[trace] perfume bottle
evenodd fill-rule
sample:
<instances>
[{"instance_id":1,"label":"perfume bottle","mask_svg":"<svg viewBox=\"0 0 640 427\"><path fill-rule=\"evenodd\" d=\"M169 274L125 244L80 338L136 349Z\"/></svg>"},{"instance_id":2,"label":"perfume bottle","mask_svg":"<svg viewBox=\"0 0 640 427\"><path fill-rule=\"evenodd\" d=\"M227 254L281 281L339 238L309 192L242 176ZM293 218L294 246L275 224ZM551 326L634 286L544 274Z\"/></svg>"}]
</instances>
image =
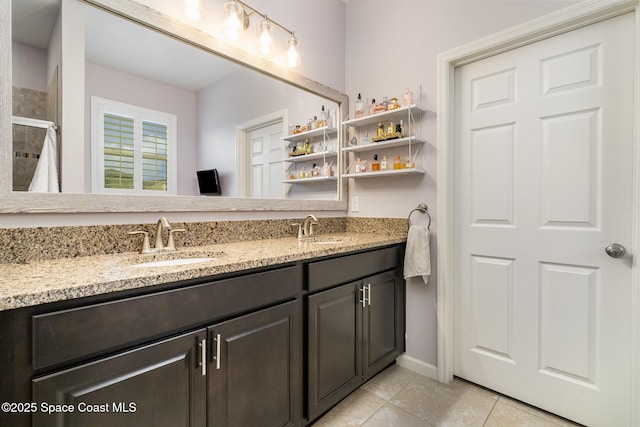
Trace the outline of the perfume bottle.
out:
<instances>
[{"instance_id":1,"label":"perfume bottle","mask_svg":"<svg viewBox=\"0 0 640 427\"><path fill-rule=\"evenodd\" d=\"M374 154L373 159L373 161L371 165L371 171L380 171L380 163L378 160L378 155L376 154Z\"/></svg>"},{"instance_id":2,"label":"perfume bottle","mask_svg":"<svg viewBox=\"0 0 640 427\"><path fill-rule=\"evenodd\" d=\"M393 165L393 169L395 170L399 170L404 168L404 164L401 160L399 155L397 155L394 160Z\"/></svg>"},{"instance_id":3,"label":"perfume bottle","mask_svg":"<svg viewBox=\"0 0 640 427\"><path fill-rule=\"evenodd\" d=\"M373 115L375 113L375 109L376 105L375 102L375 98L372 98L371 103L369 106L369 115Z\"/></svg>"},{"instance_id":4,"label":"perfume bottle","mask_svg":"<svg viewBox=\"0 0 640 427\"><path fill-rule=\"evenodd\" d=\"M368 137L368 133L366 133L362 140L362 144L365 145L370 144L371 141L369 135Z\"/></svg>"},{"instance_id":5,"label":"perfume bottle","mask_svg":"<svg viewBox=\"0 0 640 427\"><path fill-rule=\"evenodd\" d=\"M388 160L386 155L384 155L380 163L380 169L381 171L385 171L388 170Z\"/></svg>"},{"instance_id":6,"label":"perfume bottle","mask_svg":"<svg viewBox=\"0 0 640 427\"><path fill-rule=\"evenodd\" d=\"M328 114L326 110L324 105L323 104L321 108L320 119L320 127L326 127L328 123Z\"/></svg>"},{"instance_id":7,"label":"perfume bottle","mask_svg":"<svg viewBox=\"0 0 640 427\"><path fill-rule=\"evenodd\" d=\"M387 127L386 136L388 137L392 137L395 131L395 127L394 122L390 122L389 126Z\"/></svg>"},{"instance_id":8,"label":"perfume bottle","mask_svg":"<svg viewBox=\"0 0 640 427\"><path fill-rule=\"evenodd\" d=\"M320 175L320 169L317 165L316 163L313 163L311 172L311 176L314 177L319 177Z\"/></svg>"},{"instance_id":9,"label":"perfume bottle","mask_svg":"<svg viewBox=\"0 0 640 427\"><path fill-rule=\"evenodd\" d=\"M409 88L405 88L403 92L403 102L405 106L409 106L413 104L413 93L411 89Z\"/></svg>"},{"instance_id":10,"label":"perfume bottle","mask_svg":"<svg viewBox=\"0 0 640 427\"><path fill-rule=\"evenodd\" d=\"M330 177L332 174L331 168L329 164L330 163L325 162L323 170L323 176L328 177Z\"/></svg>"},{"instance_id":11,"label":"perfume bottle","mask_svg":"<svg viewBox=\"0 0 640 427\"><path fill-rule=\"evenodd\" d=\"M396 125L395 131L398 137L402 137L403 136L402 132L402 128L403 120L400 120L400 123Z\"/></svg>"},{"instance_id":12,"label":"perfume bottle","mask_svg":"<svg viewBox=\"0 0 640 427\"><path fill-rule=\"evenodd\" d=\"M360 158L357 158L356 162L355 163L355 173L361 173L362 171L362 162Z\"/></svg>"},{"instance_id":13,"label":"perfume bottle","mask_svg":"<svg viewBox=\"0 0 640 427\"><path fill-rule=\"evenodd\" d=\"M382 122L379 122L377 126L377 137L380 138L384 138L385 134L385 131L384 126Z\"/></svg>"},{"instance_id":14,"label":"perfume bottle","mask_svg":"<svg viewBox=\"0 0 640 427\"><path fill-rule=\"evenodd\" d=\"M382 105L384 106L384 111L387 111L389 106L389 102L388 97L384 96L383 99Z\"/></svg>"},{"instance_id":15,"label":"perfume bottle","mask_svg":"<svg viewBox=\"0 0 640 427\"><path fill-rule=\"evenodd\" d=\"M306 140L305 138L304 153L307 154L311 154L311 145L310 140L308 137Z\"/></svg>"},{"instance_id":16,"label":"perfume bottle","mask_svg":"<svg viewBox=\"0 0 640 427\"><path fill-rule=\"evenodd\" d=\"M299 173L299 178L302 179L306 178L307 174L306 173L305 167L302 167Z\"/></svg>"},{"instance_id":17,"label":"perfume bottle","mask_svg":"<svg viewBox=\"0 0 640 427\"><path fill-rule=\"evenodd\" d=\"M356 101L354 105L355 110L354 113L354 117L356 118L360 118L364 116L364 103L362 100L360 92Z\"/></svg>"},{"instance_id":18,"label":"perfume bottle","mask_svg":"<svg viewBox=\"0 0 640 427\"><path fill-rule=\"evenodd\" d=\"M409 158L407 158L405 164L405 168L408 169L412 169L414 166Z\"/></svg>"},{"instance_id":19,"label":"perfume bottle","mask_svg":"<svg viewBox=\"0 0 640 427\"><path fill-rule=\"evenodd\" d=\"M386 108L384 104L383 103L379 103L375 105L374 109L374 113L380 113L386 111Z\"/></svg>"}]
</instances>

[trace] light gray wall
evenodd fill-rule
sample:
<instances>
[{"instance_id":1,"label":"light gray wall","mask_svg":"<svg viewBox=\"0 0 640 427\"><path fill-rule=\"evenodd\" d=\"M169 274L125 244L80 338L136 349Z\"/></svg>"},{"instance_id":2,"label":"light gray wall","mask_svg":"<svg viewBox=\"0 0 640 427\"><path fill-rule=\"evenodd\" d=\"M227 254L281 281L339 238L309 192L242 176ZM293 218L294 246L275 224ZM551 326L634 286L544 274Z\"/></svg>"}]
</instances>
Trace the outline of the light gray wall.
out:
<instances>
[{"instance_id":1,"label":"light gray wall","mask_svg":"<svg viewBox=\"0 0 640 427\"><path fill-rule=\"evenodd\" d=\"M437 228L436 207L436 159L438 142L436 138L436 105L437 97L436 76L437 54L570 5L577 1L525 1L395 0L392 5L386 0L351 0L346 6L346 92L353 101L360 92L364 98L401 97L402 88L411 87L415 93L421 84L424 90L422 105L428 110L423 125L423 134L428 142L421 149L421 161L427 172L423 177L401 177L358 180L349 187L350 197L360 196L360 212L349 212L350 216L381 217L404 217L421 202L427 203L433 217L432 232ZM436 264L437 235L433 233L431 244L432 278L427 286L420 280L410 279L407 284L407 354L428 364L436 365Z\"/></svg>"},{"instance_id":2,"label":"light gray wall","mask_svg":"<svg viewBox=\"0 0 640 427\"><path fill-rule=\"evenodd\" d=\"M12 42L12 82L14 86L31 89L39 91L47 91L47 54L46 50L16 42Z\"/></svg>"}]
</instances>

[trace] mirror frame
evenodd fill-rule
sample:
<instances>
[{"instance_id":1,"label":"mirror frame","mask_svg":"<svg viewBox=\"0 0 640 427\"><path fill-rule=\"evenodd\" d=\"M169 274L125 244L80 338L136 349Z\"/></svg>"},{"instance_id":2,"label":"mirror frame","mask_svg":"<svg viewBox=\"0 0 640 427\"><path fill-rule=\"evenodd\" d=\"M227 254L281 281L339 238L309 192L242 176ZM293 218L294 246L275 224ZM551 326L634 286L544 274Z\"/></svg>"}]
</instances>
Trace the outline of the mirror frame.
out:
<instances>
[{"instance_id":1,"label":"mirror frame","mask_svg":"<svg viewBox=\"0 0 640 427\"><path fill-rule=\"evenodd\" d=\"M109 212L180 212L237 211L347 211L347 190L341 175L342 157L339 153L336 167L338 200L300 200L191 196L118 195L79 193L34 193L13 191L12 158L12 77L0 81L0 165L10 165L0 169L0 213L86 213ZM252 54L148 7L128 0L78 0L192 45L337 103L338 107L338 127L348 112L348 97L344 94ZM11 76L12 71L11 26L11 2L21 0L0 1L0 75ZM342 148L344 132L338 131L338 146Z\"/></svg>"}]
</instances>

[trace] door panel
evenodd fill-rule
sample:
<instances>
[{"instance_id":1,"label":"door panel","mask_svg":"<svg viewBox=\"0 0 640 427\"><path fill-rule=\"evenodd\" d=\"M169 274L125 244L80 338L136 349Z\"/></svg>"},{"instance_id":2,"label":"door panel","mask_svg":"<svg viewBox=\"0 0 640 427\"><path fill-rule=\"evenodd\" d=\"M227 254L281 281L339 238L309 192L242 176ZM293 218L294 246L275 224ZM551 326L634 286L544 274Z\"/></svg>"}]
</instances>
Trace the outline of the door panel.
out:
<instances>
[{"instance_id":1,"label":"door panel","mask_svg":"<svg viewBox=\"0 0 640 427\"><path fill-rule=\"evenodd\" d=\"M308 390L309 399L308 420L314 419L337 403L358 387L362 381L361 349L362 317L362 310L356 300L360 287L360 282L355 282L309 296L308 303Z\"/></svg>"},{"instance_id":2,"label":"door panel","mask_svg":"<svg viewBox=\"0 0 640 427\"><path fill-rule=\"evenodd\" d=\"M282 198L284 195L284 186L282 182L284 175L284 167L282 161L284 157L282 139L282 122L278 122L251 130L247 135L247 139L250 145L250 166L251 176L250 183L251 187L249 193L250 197L267 198Z\"/></svg>"},{"instance_id":3,"label":"door panel","mask_svg":"<svg viewBox=\"0 0 640 427\"><path fill-rule=\"evenodd\" d=\"M398 322L403 320L397 315L401 289L399 270L395 270L363 279L363 285L367 287L367 307L363 311L363 377L365 381L369 379L383 368L392 363L399 354L400 350L397 345Z\"/></svg>"},{"instance_id":4,"label":"door panel","mask_svg":"<svg viewBox=\"0 0 640 427\"><path fill-rule=\"evenodd\" d=\"M75 410L70 412L61 411L50 415L43 411L34 412L33 425L37 427L48 426L82 427L86 426L159 427L191 427L204 425L206 414L205 400L206 394L206 381L199 368L200 356L197 344L206 337L206 330L198 331L174 338L33 380L33 402L45 402L51 405L73 405Z\"/></svg>"},{"instance_id":5,"label":"door panel","mask_svg":"<svg viewBox=\"0 0 640 427\"><path fill-rule=\"evenodd\" d=\"M633 129L633 43L621 42L633 39L633 15L627 14L460 67L456 70L455 249L455 374L552 412L589 425L630 425L630 378L631 258L612 259L603 250L611 241L631 245Z\"/></svg>"},{"instance_id":6,"label":"door panel","mask_svg":"<svg viewBox=\"0 0 640 427\"><path fill-rule=\"evenodd\" d=\"M301 301L293 301L209 327L209 332L213 345L210 359L208 379L209 392L208 401L208 426L284 426L297 425L301 417L302 396L299 385L301 381ZM219 334L221 351L217 351L216 340Z\"/></svg>"}]
</instances>

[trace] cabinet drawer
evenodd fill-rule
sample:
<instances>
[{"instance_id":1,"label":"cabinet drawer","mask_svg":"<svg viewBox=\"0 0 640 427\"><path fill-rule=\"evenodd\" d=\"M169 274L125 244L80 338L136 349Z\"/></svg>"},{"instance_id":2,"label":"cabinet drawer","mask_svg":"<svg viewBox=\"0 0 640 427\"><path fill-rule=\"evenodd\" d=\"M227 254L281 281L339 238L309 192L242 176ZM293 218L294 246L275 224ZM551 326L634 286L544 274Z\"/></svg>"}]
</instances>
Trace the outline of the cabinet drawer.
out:
<instances>
[{"instance_id":1,"label":"cabinet drawer","mask_svg":"<svg viewBox=\"0 0 640 427\"><path fill-rule=\"evenodd\" d=\"M101 354L165 336L219 319L255 309L294 297L302 291L302 266L293 266L280 269L212 282L189 287L41 315L32 316L33 344L33 366L35 370Z\"/></svg>"},{"instance_id":2,"label":"cabinet drawer","mask_svg":"<svg viewBox=\"0 0 640 427\"><path fill-rule=\"evenodd\" d=\"M310 263L308 267L308 281L309 291L314 291L359 279L383 271L399 266L401 261L401 248L397 246L378 250L340 257Z\"/></svg>"}]
</instances>

